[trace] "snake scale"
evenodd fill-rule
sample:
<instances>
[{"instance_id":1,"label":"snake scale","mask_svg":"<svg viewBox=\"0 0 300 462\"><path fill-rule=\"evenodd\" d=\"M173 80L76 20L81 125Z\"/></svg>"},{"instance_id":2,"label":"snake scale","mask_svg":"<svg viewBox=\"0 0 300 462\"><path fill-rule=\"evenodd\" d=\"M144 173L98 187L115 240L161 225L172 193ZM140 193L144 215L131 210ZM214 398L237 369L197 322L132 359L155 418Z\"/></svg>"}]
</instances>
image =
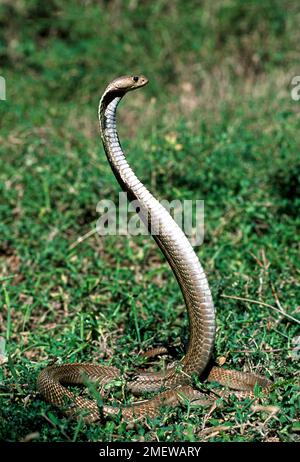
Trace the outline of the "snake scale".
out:
<instances>
[{"instance_id":1,"label":"snake scale","mask_svg":"<svg viewBox=\"0 0 300 462\"><path fill-rule=\"evenodd\" d=\"M156 233L153 237L173 270L183 295L189 318L189 340L186 354L178 364L172 365L161 372L138 372L125 385L135 395L145 392L158 392L154 398L124 406L103 404L99 406L95 400L79 396L65 386L69 384L84 384L87 379L97 383L102 390L104 385L113 380L121 377L120 371L115 367L85 363L78 363L58 365L50 365L40 372L37 383L40 394L49 402L59 407L64 407L67 414L75 417L84 414L84 419L89 422L97 421L104 415L115 415L121 413L124 419L140 419L146 416L154 417L160 413L160 409L163 405L176 406L186 399L203 405L209 401L207 396L192 387L192 377L195 373L200 378L206 375L207 380L216 382L239 391L242 396L253 394L255 383L267 390L272 383L267 379L254 374L233 371L209 365L215 340L215 309L206 276L194 251L186 236L170 215L138 179L128 163L121 147L116 126L116 113L117 107L123 96L128 92L145 86L148 82L147 77L134 75L117 78L108 85L99 103L99 120L101 137L107 158L114 174L122 189L126 192L130 200L138 200L140 207L139 214L147 224L149 229L155 224Z\"/></svg>"}]
</instances>

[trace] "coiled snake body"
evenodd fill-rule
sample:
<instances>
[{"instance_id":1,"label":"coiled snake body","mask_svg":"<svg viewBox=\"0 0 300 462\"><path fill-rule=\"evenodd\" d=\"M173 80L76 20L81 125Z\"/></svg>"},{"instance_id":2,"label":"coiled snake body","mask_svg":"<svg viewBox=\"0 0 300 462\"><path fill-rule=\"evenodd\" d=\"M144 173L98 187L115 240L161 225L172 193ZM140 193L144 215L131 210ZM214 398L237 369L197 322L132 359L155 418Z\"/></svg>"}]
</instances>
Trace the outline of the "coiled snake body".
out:
<instances>
[{"instance_id":1,"label":"coiled snake body","mask_svg":"<svg viewBox=\"0 0 300 462\"><path fill-rule=\"evenodd\" d=\"M125 419L138 418L157 415L162 405L174 406L180 403L185 396L190 400L205 404L207 397L191 387L192 375L202 376L208 365L211 357L215 336L215 312L211 294L205 274L191 245L183 232L170 215L138 179L129 165L121 148L116 126L116 110L119 102L127 92L145 86L149 81L143 76L126 76L116 79L108 85L100 101L99 110L100 133L106 154L114 174L123 190L127 192L130 200L138 200L140 208L140 215L151 231L155 225L154 238L170 265L176 277L184 298L189 318L189 342L186 354L179 364L171 367L160 373L154 372L137 373L127 384L128 389L137 394L148 391L162 391L152 399L127 406L102 405L100 410L97 402L75 394L63 385L70 384L83 384L85 377L103 386L110 381L122 375L117 368L87 363L58 365L49 366L40 373L38 379L38 389L45 399L60 408L66 404L66 398L69 403L67 414L78 415L78 411L85 412L85 419L90 422L100 419L103 414L118 414L120 411ZM269 387L271 382L267 379L256 375L237 372L213 366L207 375L208 380L218 382L226 386L251 394L256 383L265 388Z\"/></svg>"}]
</instances>

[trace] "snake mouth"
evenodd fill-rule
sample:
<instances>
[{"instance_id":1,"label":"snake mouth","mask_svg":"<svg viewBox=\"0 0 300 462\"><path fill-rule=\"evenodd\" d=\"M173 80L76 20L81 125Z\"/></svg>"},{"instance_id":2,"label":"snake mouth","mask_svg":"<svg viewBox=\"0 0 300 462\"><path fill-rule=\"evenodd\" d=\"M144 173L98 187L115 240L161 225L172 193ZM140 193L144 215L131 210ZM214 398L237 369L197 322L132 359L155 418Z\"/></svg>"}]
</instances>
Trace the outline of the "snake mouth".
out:
<instances>
[{"instance_id":1,"label":"snake mouth","mask_svg":"<svg viewBox=\"0 0 300 462\"><path fill-rule=\"evenodd\" d=\"M150 81L143 75L139 75L141 76L133 76L133 79L141 86L147 85L146 84Z\"/></svg>"},{"instance_id":2,"label":"snake mouth","mask_svg":"<svg viewBox=\"0 0 300 462\"><path fill-rule=\"evenodd\" d=\"M133 82L133 85L131 89L133 90L137 88L140 88L148 84L149 80L143 75L133 75L131 78Z\"/></svg>"}]
</instances>

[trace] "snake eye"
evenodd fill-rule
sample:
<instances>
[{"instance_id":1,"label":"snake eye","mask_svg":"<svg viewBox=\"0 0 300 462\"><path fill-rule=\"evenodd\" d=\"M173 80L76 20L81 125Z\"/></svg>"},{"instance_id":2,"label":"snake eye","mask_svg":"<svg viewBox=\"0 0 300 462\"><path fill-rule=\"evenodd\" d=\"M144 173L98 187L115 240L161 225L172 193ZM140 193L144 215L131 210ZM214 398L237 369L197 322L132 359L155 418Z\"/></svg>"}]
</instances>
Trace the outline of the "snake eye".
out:
<instances>
[{"instance_id":1,"label":"snake eye","mask_svg":"<svg viewBox=\"0 0 300 462\"><path fill-rule=\"evenodd\" d=\"M139 78L138 76L133 76L132 78L134 82L138 82Z\"/></svg>"}]
</instances>

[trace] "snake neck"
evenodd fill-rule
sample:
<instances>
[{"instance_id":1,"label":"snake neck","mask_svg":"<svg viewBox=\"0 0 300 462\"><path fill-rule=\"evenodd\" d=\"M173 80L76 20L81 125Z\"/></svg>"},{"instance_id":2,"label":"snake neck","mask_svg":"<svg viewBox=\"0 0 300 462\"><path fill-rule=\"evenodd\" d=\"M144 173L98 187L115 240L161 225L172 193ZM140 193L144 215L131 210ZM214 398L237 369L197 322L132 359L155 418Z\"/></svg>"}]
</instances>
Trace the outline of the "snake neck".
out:
<instances>
[{"instance_id":1,"label":"snake neck","mask_svg":"<svg viewBox=\"0 0 300 462\"><path fill-rule=\"evenodd\" d=\"M116 116L117 107L123 96L121 93L106 92L100 100L99 111L100 132L106 155L116 178L123 190L127 192L130 200L138 200L141 207L141 215L142 219L147 216L147 226L151 232L151 227L155 222L155 233L154 238L170 265L176 277L185 300L189 318L190 334L187 352L181 363L181 369L185 378L194 373L201 374L208 364L213 349L215 334L215 313L211 294L205 274L195 253L190 243L181 229L170 215L139 180L129 165L121 147L117 131ZM164 379L166 384L180 383L184 380L171 368L165 373L159 374L149 373L141 374L136 379L138 387L141 382L149 383L149 377L152 376L154 382Z\"/></svg>"}]
</instances>

